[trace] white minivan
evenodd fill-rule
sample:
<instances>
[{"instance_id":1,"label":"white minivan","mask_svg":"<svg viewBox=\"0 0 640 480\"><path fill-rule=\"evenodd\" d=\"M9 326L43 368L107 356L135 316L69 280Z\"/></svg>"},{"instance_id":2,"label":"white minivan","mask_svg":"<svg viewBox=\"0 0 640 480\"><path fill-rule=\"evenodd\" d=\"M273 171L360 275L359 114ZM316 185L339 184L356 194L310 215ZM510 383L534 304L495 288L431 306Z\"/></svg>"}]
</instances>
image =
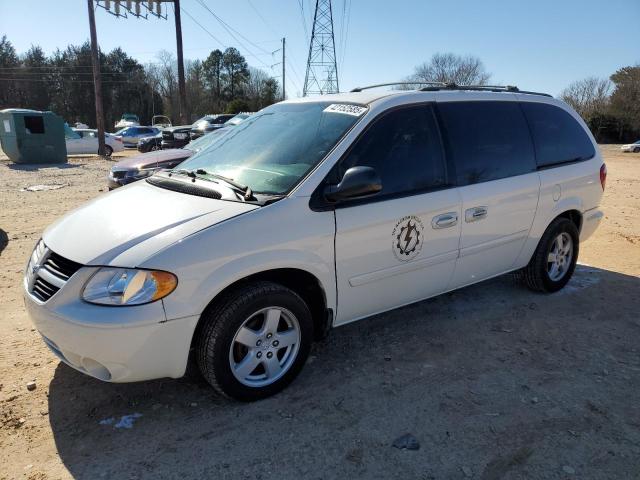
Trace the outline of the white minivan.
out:
<instances>
[{"instance_id":1,"label":"white minivan","mask_svg":"<svg viewBox=\"0 0 640 480\"><path fill-rule=\"evenodd\" d=\"M191 357L216 391L246 402L272 395L290 383L303 367L313 340L323 337L329 329L509 272L516 272L530 288L546 293L560 290L573 275L580 243L592 234L604 215L599 209L607 173L594 139L580 117L566 104L547 95L520 91L514 87L477 87L434 84L415 91L370 90L285 101L258 112L181 165L99 197L59 219L47 229L33 251L24 276L26 307L45 343L65 364L104 381L125 382L183 375Z\"/></svg>"}]
</instances>

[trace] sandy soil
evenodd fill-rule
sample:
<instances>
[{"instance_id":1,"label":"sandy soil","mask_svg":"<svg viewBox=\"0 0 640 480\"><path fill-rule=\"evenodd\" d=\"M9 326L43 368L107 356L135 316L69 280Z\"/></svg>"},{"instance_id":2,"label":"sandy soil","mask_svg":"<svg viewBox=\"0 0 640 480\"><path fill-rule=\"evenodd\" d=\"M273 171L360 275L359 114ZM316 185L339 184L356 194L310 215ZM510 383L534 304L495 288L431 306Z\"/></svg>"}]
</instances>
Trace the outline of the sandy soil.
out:
<instances>
[{"instance_id":1,"label":"sandy soil","mask_svg":"<svg viewBox=\"0 0 640 480\"><path fill-rule=\"evenodd\" d=\"M198 378L117 385L102 383L60 364L46 348L25 315L21 295L22 267L43 229L62 213L104 192L109 161L77 157L64 167L20 167L0 161L0 479L132 478L306 478L507 479L522 478L640 479L640 227L640 155L619 153L618 146L602 146L610 172L603 204L607 219L594 237L581 248L581 265L567 288L551 296L534 294L503 277L335 330L325 342L315 345L309 364L295 383L277 397L247 406L218 398ZM398 450L390 444L404 433L412 433L421 444L417 451ZM37 192L21 190L37 184L64 185L61 189ZM35 380L37 389L28 392L26 384ZM118 428L129 419L133 428Z\"/></svg>"}]
</instances>

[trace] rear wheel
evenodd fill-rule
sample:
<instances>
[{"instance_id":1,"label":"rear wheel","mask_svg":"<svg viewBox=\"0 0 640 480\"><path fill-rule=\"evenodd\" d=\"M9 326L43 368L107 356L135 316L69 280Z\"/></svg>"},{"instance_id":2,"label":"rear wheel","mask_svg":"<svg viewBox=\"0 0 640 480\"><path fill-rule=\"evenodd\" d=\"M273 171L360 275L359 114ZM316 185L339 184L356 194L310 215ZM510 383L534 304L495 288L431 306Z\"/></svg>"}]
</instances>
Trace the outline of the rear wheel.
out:
<instances>
[{"instance_id":1,"label":"rear wheel","mask_svg":"<svg viewBox=\"0 0 640 480\"><path fill-rule=\"evenodd\" d=\"M279 392L295 378L304 365L310 349L313 330L311 314L306 304L295 292L281 285L269 282L258 282L247 285L224 296L203 314L203 325L199 332L196 347L197 362L204 377L218 392L242 401L251 401L261 399Z\"/></svg>"},{"instance_id":2,"label":"rear wheel","mask_svg":"<svg viewBox=\"0 0 640 480\"><path fill-rule=\"evenodd\" d=\"M113 148L111 146L107 145L105 145L105 156L110 157L113 153Z\"/></svg>"},{"instance_id":3,"label":"rear wheel","mask_svg":"<svg viewBox=\"0 0 640 480\"><path fill-rule=\"evenodd\" d=\"M635 153L636 153L640 152L640 147L635 147L633 151Z\"/></svg>"},{"instance_id":4,"label":"rear wheel","mask_svg":"<svg viewBox=\"0 0 640 480\"><path fill-rule=\"evenodd\" d=\"M564 218L558 218L552 222L543 235L529 264L522 270L521 277L530 289L549 293L557 291L564 287L571 277L575 269L579 251L579 234L575 225L571 220Z\"/></svg>"}]
</instances>

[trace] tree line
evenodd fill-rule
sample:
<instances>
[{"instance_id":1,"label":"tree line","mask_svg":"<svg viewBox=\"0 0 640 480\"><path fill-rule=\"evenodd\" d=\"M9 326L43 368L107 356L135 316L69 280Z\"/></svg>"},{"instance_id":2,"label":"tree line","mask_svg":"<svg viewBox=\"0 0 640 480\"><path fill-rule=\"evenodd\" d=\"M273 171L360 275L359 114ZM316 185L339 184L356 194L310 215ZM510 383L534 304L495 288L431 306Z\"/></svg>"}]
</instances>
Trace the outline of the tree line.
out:
<instances>
[{"instance_id":1,"label":"tree line","mask_svg":"<svg viewBox=\"0 0 640 480\"><path fill-rule=\"evenodd\" d=\"M574 108L583 118L599 143L621 143L638 140L640 136L640 65L622 67L608 78L589 77L572 83L560 93L560 98ZM487 85L491 79L491 74L487 72L481 60L473 56L462 56L450 53L437 53L428 61L415 67L414 73L404 79L408 84L399 88L416 88L420 82L436 82L455 83L459 85Z\"/></svg>"},{"instance_id":2,"label":"tree line","mask_svg":"<svg viewBox=\"0 0 640 480\"><path fill-rule=\"evenodd\" d=\"M63 50L59 49L47 56L40 46L33 46L26 52L19 55L7 37L3 36L0 40L0 109L17 107L53 111L70 123L81 122L95 127L95 111L90 43L70 45ZM153 115L167 115L176 123L179 117L177 63L173 55L165 51L159 53L155 62L143 65L120 48L99 54L105 118L107 130L125 113L136 113L143 124L149 124ZM223 51L214 49L204 61L185 61L185 74L188 110L193 120L210 113L237 113L241 111L256 111L281 99L281 91L277 80L264 71L250 66L237 49L230 47Z\"/></svg>"}]
</instances>

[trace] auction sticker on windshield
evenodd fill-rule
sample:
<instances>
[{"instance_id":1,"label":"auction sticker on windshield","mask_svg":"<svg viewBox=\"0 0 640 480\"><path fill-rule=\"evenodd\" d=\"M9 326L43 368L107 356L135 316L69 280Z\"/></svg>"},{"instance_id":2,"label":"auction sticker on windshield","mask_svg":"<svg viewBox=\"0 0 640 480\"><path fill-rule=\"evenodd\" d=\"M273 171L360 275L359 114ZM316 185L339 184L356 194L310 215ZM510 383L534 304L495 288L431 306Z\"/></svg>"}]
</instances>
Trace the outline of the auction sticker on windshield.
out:
<instances>
[{"instance_id":1,"label":"auction sticker on windshield","mask_svg":"<svg viewBox=\"0 0 640 480\"><path fill-rule=\"evenodd\" d=\"M332 104L324 109L324 113L325 112L341 113L359 117L366 112L367 108L361 106L349 104Z\"/></svg>"}]
</instances>

